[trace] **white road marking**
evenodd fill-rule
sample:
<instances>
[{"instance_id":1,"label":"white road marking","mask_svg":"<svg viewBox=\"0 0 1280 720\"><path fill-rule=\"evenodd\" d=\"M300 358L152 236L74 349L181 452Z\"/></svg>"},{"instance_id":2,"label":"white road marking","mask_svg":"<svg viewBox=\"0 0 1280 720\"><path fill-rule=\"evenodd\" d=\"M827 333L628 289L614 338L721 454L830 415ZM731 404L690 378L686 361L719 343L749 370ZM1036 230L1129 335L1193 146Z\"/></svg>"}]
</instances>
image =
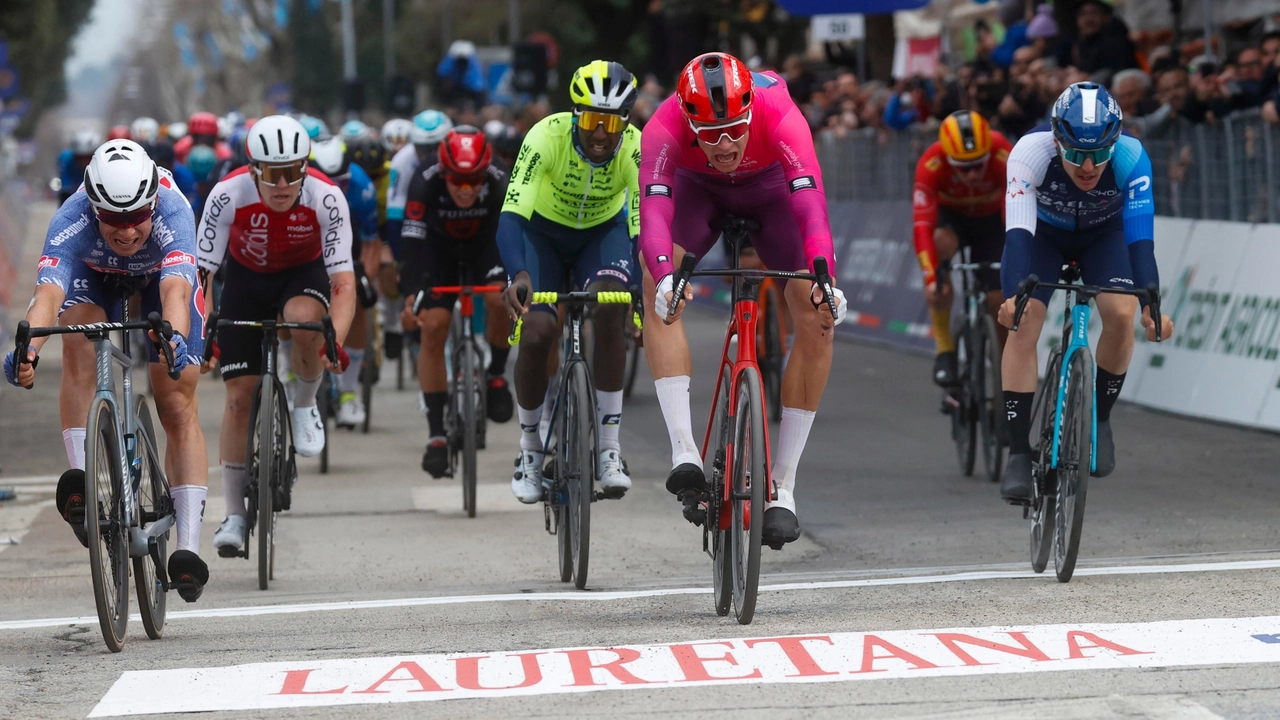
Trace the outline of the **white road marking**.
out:
<instances>
[{"instance_id":1,"label":"white road marking","mask_svg":"<svg viewBox=\"0 0 1280 720\"><path fill-rule=\"evenodd\" d=\"M39 502L18 504L13 501L7 501L0 505L0 553L4 552L8 547L20 544L35 519L44 509L55 505L53 498Z\"/></svg>"},{"instance_id":2,"label":"white road marking","mask_svg":"<svg viewBox=\"0 0 1280 720\"><path fill-rule=\"evenodd\" d=\"M422 606L508 602L580 602L624 600L666 596L711 594L713 589L704 587L681 587L610 591L517 593L452 596L437 596L372 600L287 604L218 608L168 612L168 620L233 617ZM810 591L882 586L928 584L993 580L1040 579L1047 582L1052 576L1037 575L1030 571L992 570L943 574L927 574L847 580L785 583L759 586L759 592ZM1263 570L1280 568L1280 559L1153 565L1078 567L1074 577ZM99 623L96 615L89 616L0 621L0 631Z\"/></svg>"},{"instance_id":3,"label":"white road marking","mask_svg":"<svg viewBox=\"0 0 1280 720\"><path fill-rule=\"evenodd\" d=\"M695 641L647 645L322 660L309 659L219 667L124 672L88 717L145 714L375 704L573 693L605 690L674 688L711 685L837 682L937 677L1265 663L1280 663L1280 616L1122 624L1073 624L834 633Z\"/></svg>"}]
</instances>

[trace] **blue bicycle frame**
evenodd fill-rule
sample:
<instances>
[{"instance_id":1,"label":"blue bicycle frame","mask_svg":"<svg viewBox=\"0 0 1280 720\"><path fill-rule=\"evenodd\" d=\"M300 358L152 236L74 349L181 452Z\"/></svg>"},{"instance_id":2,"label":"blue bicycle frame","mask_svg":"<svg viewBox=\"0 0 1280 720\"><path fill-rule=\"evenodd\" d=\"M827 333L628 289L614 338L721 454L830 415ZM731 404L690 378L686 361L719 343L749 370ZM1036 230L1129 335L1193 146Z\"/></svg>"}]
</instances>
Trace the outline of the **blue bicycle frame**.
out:
<instances>
[{"instance_id":1,"label":"blue bicycle frame","mask_svg":"<svg viewBox=\"0 0 1280 720\"><path fill-rule=\"evenodd\" d=\"M1089 350L1088 329L1091 317L1091 309L1087 299L1083 302L1078 302L1071 307L1070 341L1062 352L1062 361L1059 374L1057 404L1054 420L1054 428L1051 461L1051 466L1056 468L1058 464L1059 445L1062 429L1062 422L1070 379L1071 363L1075 353L1082 349ZM1096 416L1096 378L1090 378L1090 385L1094 394L1094 401L1092 404L1090 473L1096 470L1097 421Z\"/></svg>"}]
</instances>

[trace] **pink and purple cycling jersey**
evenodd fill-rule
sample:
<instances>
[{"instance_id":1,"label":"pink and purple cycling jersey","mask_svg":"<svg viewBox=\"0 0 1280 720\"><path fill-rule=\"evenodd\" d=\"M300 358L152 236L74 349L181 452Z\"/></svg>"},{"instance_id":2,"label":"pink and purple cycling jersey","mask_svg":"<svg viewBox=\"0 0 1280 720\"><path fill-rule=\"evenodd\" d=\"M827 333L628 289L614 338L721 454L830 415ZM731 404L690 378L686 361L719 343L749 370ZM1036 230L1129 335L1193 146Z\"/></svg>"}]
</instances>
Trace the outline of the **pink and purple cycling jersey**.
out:
<instances>
[{"instance_id":1,"label":"pink and purple cycling jersey","mask_svg":"<svg viewBox=\"0 0 1280 720\"><path fill-rule=\"evenodd\" d=\"M666 99L643 129L640 173L641 203L640 250L655 282L673 271L672 254L673 240L687 251L702 256L719 235L709 223L729 215L757 220L763 228L752 241L765 265L778 270L795 270L821 256L826 258L834 275L834 254L822 178L808 122L789 95L786 85L775 73L753 73L755 97L751 107L750 135L740 167L728 175L711 166L675 96ZM679 228L679 237L674 237L673 228Z\"/></svg>"}]
</instances>

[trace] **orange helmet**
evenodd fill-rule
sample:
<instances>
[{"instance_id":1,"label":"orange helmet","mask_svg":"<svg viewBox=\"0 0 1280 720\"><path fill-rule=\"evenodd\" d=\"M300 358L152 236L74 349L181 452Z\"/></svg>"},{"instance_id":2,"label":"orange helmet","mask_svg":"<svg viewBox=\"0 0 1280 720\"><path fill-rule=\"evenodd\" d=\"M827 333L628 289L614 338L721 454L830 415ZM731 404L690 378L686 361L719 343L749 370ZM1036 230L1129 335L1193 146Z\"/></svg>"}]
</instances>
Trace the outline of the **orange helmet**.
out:
<instances>
[{"instance_id":1,"label":"orange helmet","mask_svg":"<svg viewBox=\"0 0 1280 720\"><path fill-rule=\"evenodd\" d=\"M946 117L939 130L939 141L944 152L952 163L963 164L982 160L990 153L992 146L991 132L987 121L981 114L968 110L959 110Z\"/></svg>"}]
</instances>

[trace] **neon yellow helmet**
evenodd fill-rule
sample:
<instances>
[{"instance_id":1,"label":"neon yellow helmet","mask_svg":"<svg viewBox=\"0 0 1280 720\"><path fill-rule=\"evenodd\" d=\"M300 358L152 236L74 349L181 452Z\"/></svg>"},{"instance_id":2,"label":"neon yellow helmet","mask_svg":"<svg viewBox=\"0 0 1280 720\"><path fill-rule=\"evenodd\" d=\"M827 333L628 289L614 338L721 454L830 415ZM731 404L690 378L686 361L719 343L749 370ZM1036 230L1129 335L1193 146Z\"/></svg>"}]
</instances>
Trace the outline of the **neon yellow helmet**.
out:
<instances>
[{"instance_id":1,"label":"neon yellow helmet","mask_svg":"<svg viewBox=\"0 0 1280 720\"><path fill-rule=\"evenodd\" d=\"M625 115L629 113L636 101L638 93L636 80L633 74L626 70L620 63L601 60L596 60L576 70L569 84L570 100L577 106Z\"/></svg>"}]
</instances>

